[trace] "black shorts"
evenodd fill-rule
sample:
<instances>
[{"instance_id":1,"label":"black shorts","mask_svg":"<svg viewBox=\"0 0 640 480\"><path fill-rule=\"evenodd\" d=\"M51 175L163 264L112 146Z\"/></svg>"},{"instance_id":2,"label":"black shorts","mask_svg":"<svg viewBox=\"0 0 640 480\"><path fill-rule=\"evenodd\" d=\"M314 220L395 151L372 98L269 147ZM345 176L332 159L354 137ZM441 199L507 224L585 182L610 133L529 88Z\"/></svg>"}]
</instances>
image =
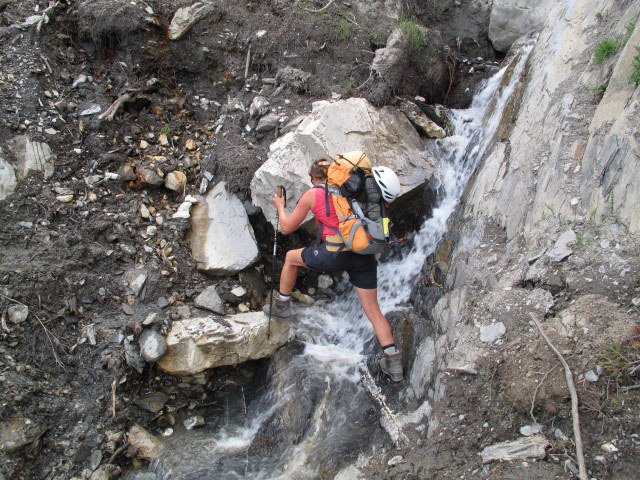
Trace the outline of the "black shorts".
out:
<instances>
[{"instance_id":1,"label":"black shorts","mask_svg":"<svg viewBox=\"0 0 640 480\"><path fill-rule=\"evenodd\" d=\"M329 272L339 272L346 271L349 276L350 282L356 287L364 289L373 289L377 288L377 262L374 255L362 255L354 253L350 251L336 252L330 252L326 249L326 245L323 243L317 246L312 246L305 248L302 252L301 257L306 266L316 271Z\"/></svg>"}]
</instances>

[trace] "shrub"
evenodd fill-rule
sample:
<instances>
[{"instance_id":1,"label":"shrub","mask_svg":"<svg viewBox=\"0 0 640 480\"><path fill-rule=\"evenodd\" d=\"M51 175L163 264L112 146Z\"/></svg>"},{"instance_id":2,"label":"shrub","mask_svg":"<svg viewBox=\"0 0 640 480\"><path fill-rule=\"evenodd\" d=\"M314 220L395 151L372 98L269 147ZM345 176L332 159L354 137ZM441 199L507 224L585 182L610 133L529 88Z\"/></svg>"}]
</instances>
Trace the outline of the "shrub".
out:
<instances>
[{"instance_id":1,"label":"shrub","mask_svg":"<svg viewBox=\"0 0 640 480\"><path fill-rule=\"evenodd\" d=\"M425 43L424 34L421 28L414 20L410 19L406 19L398 22L397 27L403 30L403 32L407 35L409 48L411 52L417 53L423 50Z\"/></svg>"},{"instance_id":2,"label":"shrub","mask_svg":"<svg viewBox=\"0 0 640 480\"><path fill-rule=\"evenodd\" d=\"M616 53L619 48L619 42L616 40L610 39L606 39L596 45L595 52L595 63L601 63L607 58L611 56Z\"/></svg>"},{"instance_id":3,"label":"shrub","mask_svg":"<svg viewBox=\"0 0 640 480\"><path fill-rule=\"evenodd\" d=\"M630 82L634 84L637 87L640 83L640 45L635 47L639 54L634 57L632 65L633 70L630 78Z\"/></svg>"}]
</instances>

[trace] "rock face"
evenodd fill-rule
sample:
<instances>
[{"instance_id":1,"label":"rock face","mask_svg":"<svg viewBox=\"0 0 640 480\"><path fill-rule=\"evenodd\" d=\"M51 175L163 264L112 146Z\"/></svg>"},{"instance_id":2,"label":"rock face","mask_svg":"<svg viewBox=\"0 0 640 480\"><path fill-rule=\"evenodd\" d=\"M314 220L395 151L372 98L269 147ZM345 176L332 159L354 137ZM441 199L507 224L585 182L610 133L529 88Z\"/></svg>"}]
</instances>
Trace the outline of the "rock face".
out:
<instances>
[{"instance_id":1,"label":"rock face","mask_svg":"<svg viewBox=\"0 0 640 480\"><path fill-rule=\"evenodd\" d=\"M269 357L281 346L287 342L289 337L289 325L276 319L271 318L270 335L267 339L268 317L261 312L252 312L224 318L224 324L211 317L200 317L174 322L167 337L168 351L157 365L166 372L179 375L191 375L210 368L227 365L234 365L250 360Z\"/></svg>"},{"instance_id":2,"label":"rock face","mask_svg":"<svg viewBox=\"0 0 640 480\"><path fill-rule=\"evenodd\" d=\"M333 157L338 154L359 149L367 153L374 165L387 166L393 169L399 177L403 195L430 180L434 170L434 161L425 151L420 137L405 115L389 107L376 109L364 99L354 98L336 102L316 102L311 114L305 118L295 130L282 137L272 144L268 160L256 172L251 183L252 203L262 209L267 219L275 225L275 210L271 201L277 185L285 185L290 199L297 199L310 187L308 167L315 159Z\"/></svg>"},{"instance_id":3,"label":"rock face","mask_svg":"<svg viewBox=\"0 0 640 480\"><path fill-rule=\"evenodd\" d=\"M16 137L7 144L16 158L16 169L18 179L23 179L27 177L30 172L35 171L43 172L45 180L49 178L54 174L54 158L48 144L40 142L35 142L25 135Z\"/></svg>"},{"instance_id":4,"label":"rock face","mask_svg":"<svg viewBox=\"0 0 640 480\"><path fill-rule=\"evenodd\" d=\"M491 10L489 28L489 37L495 49L501 52L506 52L517 39L526 34L534 30L539 29L545 24L548 15L553 6L558 3L556 0L541 0L534 2L527 0L494 0Z\"/></svg>"},{"instance_id":5,"label":"rock face","mask_svg":"<svg viewBox=\"0 0 640 480\"><path fill-rule=\"evenodd\" d=\"M219 183L203 197L199 197L199 203L193 206L191 216L191 230L188 239L194 258L197 262L199 269L215 274L223 275L236 273L248 267L258 259L259 253L253 230L249 222L247 214L240 200L227 192L224 183Z\"/></svg>"},{"instance_id":6,"label":"rock face","mask_svg":"<svg viewBox=\"0 0 640 480\"><path fill-rule=\"evenodd\" d=\"M9 162L4 159L2 154L2 150L0 150L0 200L3 200L15 190L17 183L15 172L14 168Z\"/></svg>"}]
</instances>

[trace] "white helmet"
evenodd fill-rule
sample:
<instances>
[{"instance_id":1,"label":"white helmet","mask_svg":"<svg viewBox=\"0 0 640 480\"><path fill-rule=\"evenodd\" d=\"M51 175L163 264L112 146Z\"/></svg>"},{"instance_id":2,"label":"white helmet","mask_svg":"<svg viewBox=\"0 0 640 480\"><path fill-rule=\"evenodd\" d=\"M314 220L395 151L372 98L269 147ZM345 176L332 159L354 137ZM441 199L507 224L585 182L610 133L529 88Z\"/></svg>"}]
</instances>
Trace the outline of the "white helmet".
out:
<instances>
[{"instance_id":1,"label":"white helmet","mask_svg":"<svg viewBox=\"0 0 640 480\"><path fill-rule=\"evenodd\" d=\"M386 202L391 203L400 194L401 188L399 180L396 174L388 167L380 166L382 167L374 167L372 171L375 181L380 188L384 199Z\"/></svg>"}]
</instances>

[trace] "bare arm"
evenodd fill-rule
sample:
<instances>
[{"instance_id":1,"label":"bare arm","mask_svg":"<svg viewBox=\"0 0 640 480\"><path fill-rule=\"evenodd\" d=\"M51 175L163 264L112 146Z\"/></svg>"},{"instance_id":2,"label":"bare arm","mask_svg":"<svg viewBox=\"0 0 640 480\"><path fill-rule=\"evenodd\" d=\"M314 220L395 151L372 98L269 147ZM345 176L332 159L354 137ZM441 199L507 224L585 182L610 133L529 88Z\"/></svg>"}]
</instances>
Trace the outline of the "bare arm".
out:
<instances>
[{"instance_id":1,"label":"bare arm","mask_svg":"<svg viewBox=\"0 0 640 480\"><path fill-rule=\"evenodd\" d=\"M303 194L293 211L288 216L284 206L284 198L275 196L274 195L273 202L278 212L280 224L283 234L290 234L296 230L304 220L308 213L313 207L315 197L314 190L312 188Z\"/></svg>"}]
</instances>

